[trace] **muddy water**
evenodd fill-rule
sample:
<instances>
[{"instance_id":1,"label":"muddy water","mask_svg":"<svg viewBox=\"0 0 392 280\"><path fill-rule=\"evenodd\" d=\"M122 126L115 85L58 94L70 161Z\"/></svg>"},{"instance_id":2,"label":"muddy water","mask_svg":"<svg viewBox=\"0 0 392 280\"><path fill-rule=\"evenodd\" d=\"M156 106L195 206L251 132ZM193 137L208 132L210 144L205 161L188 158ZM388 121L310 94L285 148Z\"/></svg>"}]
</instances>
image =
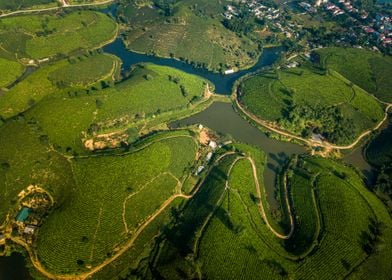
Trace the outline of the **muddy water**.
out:
<instances>
[{"instance_id":1,"label":"muddy water","mask_svg":"<svg viewBox=\"0 0 392 280\"><path fill-rule=\"evenodd\" d=\"M285 161L289 157L294 154L306 153L304 147L295 144L284 142L270 138L264 133L257 128L253 126L236 113L231 104L227 103L216 102L204 111L188 118L171 123L170 126L174 128L184 126L195 124L201 124L218 132L232 136L236 140L245 143L257 146L267 153L268 158L267 167L265 170L264 175L265 186L268 194L268 201L271 205L272 208L277 207L277 203L273 196L277 171Z\"/></svg>"}]
</instances>

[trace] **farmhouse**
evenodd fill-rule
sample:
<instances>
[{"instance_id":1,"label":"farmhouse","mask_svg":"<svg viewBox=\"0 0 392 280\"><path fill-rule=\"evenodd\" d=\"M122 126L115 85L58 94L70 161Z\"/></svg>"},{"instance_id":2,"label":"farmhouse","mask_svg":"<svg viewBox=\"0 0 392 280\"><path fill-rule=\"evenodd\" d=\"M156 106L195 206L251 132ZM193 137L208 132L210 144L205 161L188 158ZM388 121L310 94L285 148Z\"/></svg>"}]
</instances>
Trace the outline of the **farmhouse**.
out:
<instances>
[{"instance_id":1,"label":"farmhouse","mask_svg":"<svg viewBox=\"0 0 392 280\"><path fill-rule=\"evenodd\" d=\"M206 168L203 166L199 166L196 171L195 174L197 176L202 172L204 172L202 171Z\"/></svg>"},{"instance_id":2,"label":"farmhouse","mask_svg":"<svg viewBox=\"0 0 392 280\"><path fill-rule=\"evenodd\" d=\"M211 141L210 140L209 145L212 149L216 149L217 147L217 143L215 141Z\"/></svg>"},{"instance_id":3,"label":"farmhouse","mask_svg":"<svg viewBox=\"0 0 392 280\"><path fill-rule=\"evenodd\" d=\"M36 226L32 225L28 225L24 228L23 232L24 234L33 235L36 229Z\"/></svg>"}]
</instances>

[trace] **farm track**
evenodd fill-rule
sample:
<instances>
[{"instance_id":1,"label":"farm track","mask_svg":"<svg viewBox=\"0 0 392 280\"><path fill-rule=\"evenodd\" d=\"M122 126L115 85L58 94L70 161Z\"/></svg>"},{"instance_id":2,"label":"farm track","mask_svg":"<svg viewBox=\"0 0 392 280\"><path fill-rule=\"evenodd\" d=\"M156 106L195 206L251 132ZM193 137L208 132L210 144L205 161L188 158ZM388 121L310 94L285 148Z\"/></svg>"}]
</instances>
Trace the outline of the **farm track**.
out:
<instances>
[{"instance_id":1,"label":"farm track","mask_svg":"<svg viewBox=\"0 0 392 280\"><path fill-rule=\"evenodd\" d=\"M265 222L267 224L266 225L273 234L280 239L289 239L292 235L294 231L294 220L292 210L290 205L289 196L287 188L287 178L285 175L284 180L284 184L285 200L290 221L290 230L288 234L282 234L275 230L269 221L266 212L265 207L263 204L260 182L259 182L257 174L257 169L256 165L254 161L251 157L243 157L243 159L245 159L249 161L252 167L252 169L256 190L256 192L260 200L258 204L259 211L261 216Z\"/></svg>"},{"instance_id":2,"label":"farm track","mask_svg":"<svg viewBox=\"0 0 392 280\"><path fill-rule=\"evenodd\" d=\"M392 106L392 103L387 103L383 102L376 98L380 103L387 105L384 114L384 118L373 128L366 131L359 135L355 141L348 145L335 145L330 143L326 141L321 142L310 139L304 138L291 133L270 124L266 121L259 118L245 109L238 100L237 94L235 92L234 97L236 106L240 109L243 114L244 114L253 121L265 128L278 134L289 138L298 140L312 147L320 147L328 149L345 150L349 150L355 147L362 139L370 134L374 131L378 130L387 119L389 110Z\"/></svg>"},{"instance_id":3,"label":"farm track","mask_svg":"<svg viewBox=\"0 0 392 280\"><path fill-rule=\"evenodd\" d=\"M107 1L98 2L83 4L66 4L66 2L65 1L61 1L63 5L56 7L45 8L39 9L33 9L21 10L7 13L3 14L0 15L0 18L2 18L10 16L22 14L37 13L41 12L58 10L64 8L72 8L81 7L96 6L108 4L114 2L114 0L105 0Z\"/></svg>"},{"instance_id":4,"label":"farm track","mask_svg":"<svg viewBox=\"0 0 392 280\"><path fill-rule=\"evenodd\" d=\"M132 236L115 254L87 272L79 274L54 274L46 270L31 247L22 239L15 237L10 237L11 240L25 248L28 253L33 266L44 276L50 279L63 280L81 280L87 279L120 257L133 246L139 236L149 224L155 220L175 199L180 198L187 200L191 199L199 190L214 167L218 165L222 159L230 155L238 154L235 152L226 152L218 157L210 167L207 172L207 175L198 184L191 193L188 195L181 193L174 194L163 203L159 209L137 228ZM283 239L288 239L292 235L294 228L294 222L291 211L290 204L288 204L288 211L290 215L291 229L288 235L281 234L274 229L268 220L262 200L260 199L259 207L260 213L267 226L276 237ZM228 175L239 160L244 159L248 160L251 163L257 194L261 198L260 184L258 178L256 165L254 161L251 157L246 157L243 155L238 156L229 168ZM218 201L217 206L221 202L227 190L230 188L227 180L226 182L225 190ZM213 210L203 227L203 229L207 225L214 212ZM160 174L141 188L143 188L163 174ZM141 150L152 144L152 142L136 150L137 151ZM158 140L161 141L173 137L168 137ZM288 194L286 189L286 201L288 201ZM186 135L181 136L174 136L177 137L189 137ZM127 197L123 206L125 205L129 197ZM181 184L181 183L177 177L177 182ZM196 250L198 245L196 242L195 246ZM171 173L166 175L173 176ZM127 229L126 223L124 223L125 227Z\"/></svg>"},{"instance_id":5,"label":"farm track","mask_svg":"<svg viewBox=\"0 0 392 280\"><path fill-rule=\"evenodd\" d=\"M75 279L86 279L114 261L129 249L132 247L135 241L147 226L152 222L177 198L182 198L188 200L192 198L198 191L206 180L204 178L197 186L189 196L181 193L175 194L165 201L157 211L151 216L139 227L136 230L129 241L124 244L113 256L107 259L99 265L84 273L78 274L54 274L46 270L31 247L23 240L15 237L10 237L11 241L15 242L25 248L29 255L31 262L36 269L38 271L44 276L50 279L66 280ZM186 135L177 135L175 136L167 137L150 142L132 152L133 153L144 149L154 143L172 138L185 137L190 137L194 139L192 136ZM227 152L219 157L210 168L208 172L210 172L224 157L236 153L234 152ZM176 180L178 184L182 184L172 173L167 175L172 176L177 179ZM161 173L158 177L162 175Z\"/></svg>"}]
</instances>

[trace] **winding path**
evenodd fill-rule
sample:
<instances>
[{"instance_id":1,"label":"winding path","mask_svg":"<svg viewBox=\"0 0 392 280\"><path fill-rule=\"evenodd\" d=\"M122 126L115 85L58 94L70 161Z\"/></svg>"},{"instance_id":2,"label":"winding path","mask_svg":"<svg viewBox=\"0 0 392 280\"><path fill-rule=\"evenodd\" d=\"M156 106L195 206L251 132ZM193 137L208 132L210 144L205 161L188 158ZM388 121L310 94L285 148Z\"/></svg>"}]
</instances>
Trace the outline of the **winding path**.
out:
<instances>
[{"instance_id":1,"label":"winding path","mask_svg":"<svg viewBox=\"0 0 392 280\"><path fill-rule=\"evenodd\" d=\"M366 131L359 135L355 141L348 145L335 145L330 143L326 141L319 142L311 139L307 139L296 135L274 126L270 124L266 121L259 118L255 115L246 110L239 101L237 93L235 93L234 96L236 106L249 118L258 124L266 128L271 131L283 136L298 140L307 144L312 147L322 147L328 149L344 150L348 150L354 148L363 138L367 136L374 131L379 129L382 125L387 119L389 110L392 106L392 103L388 103L382 102L377 99L380 102L387 105L385 110L384 117L375 127Z\"/></svg>"},{"instance_id":2,"label":"winding path","mask_svg":"<svg viewBox=\"0 0 392 280\"><path fill-rule=\"evenodd\" d=\"M191 194L187 195L180 193L173 195L163 203L159 209L137 228L131 238L112 256L104 261L100 264L88 271L80 274L53 274L45 269L32 249L25 241L17 237L11 237L10 239L14 242L24 247L28 253L33 266L43 275L49 279L68 280L83 280L92 276L106 266L110 264L121 256L132 247L139 236L149 224L155 220L175 199L180 198L188 200L192 198L199 190L214 167L218 165L223 158L230 155L239 154L236 152L230 151L232 152L227 152L219 156L210 167L207 172L207 176L195 187ZM259 211L267 226L275 236L281 239L286 239L290 238L294 230L294 221L288 198L287 188L285 183L286 201L290 218L291 230L286 236L278 232L273 228L268 220L261 198L260 184L258 178L256 165L254 161L250 156L246 157L242 154L234 160L228 172L228 176L232 169L239 160L244 159L248 160L251 163L256 190L257 194L260 198ZM226 189L229 189L228 181L226 181ZM220 202L223 195L219 200Z\"/></svg>"},{"instance_id":3,"label":"winding path","mask_svg":"<svg viewBox=\"0 0 392 280\"><path fill-rule=\"evenodd\" d=\"M50 279L65 280L83 280L88 278L99 271L106 266L110 264L117 259L133 246L134 243L139 236L150 223L154 221L156 217L160 215L174 200L178 198L182 198L188 200L192 198L196 194L203 184L205 180L202 180L190 195L179 193L173 195L163 203L159 209L152 215L142 224L137 228L132 236L115 254L87 272L82 273L78 274L54 274L46 270L31 247L23 239L16 237L10 237L11 240L25 248L29 255L31 261L36 270L40 272L44 276ZM228 152L218 157L210 167L208 173L225 157L229 155L235 154L235 152ZM186 134L182 136L188 137ZM164 140L166 138L158 140ZM141 148L145 148L145 146ZM209 176L207 175L205 178Z\"/></svg>"},{"instance_id":4,"label":"winding path","mask_svg":"<svg viewBox=\"0 0 392 280\"><path fill-rule=\"evenodd\" d=\"M284 180L285 202L287 207L288 215L289 213L290 225L290 230L288 234L282 234L273 228L268 219L265 208L263 204L262 196L261 192L261 188L257 173L257 169L256 165L254 161L251 157L247 156L249 157L241 157L236 160L237 161L243 159L248 160L252 166L252 170L256 189L256 192L259 199L258 207L260 212L261 216L265 222L270 231L277 237L281 239L289 239L292 235L294 231L294 220L292 210L290 205L289 196L287 188L287 178L285 175Z\"/></svg>"}]
</instances>

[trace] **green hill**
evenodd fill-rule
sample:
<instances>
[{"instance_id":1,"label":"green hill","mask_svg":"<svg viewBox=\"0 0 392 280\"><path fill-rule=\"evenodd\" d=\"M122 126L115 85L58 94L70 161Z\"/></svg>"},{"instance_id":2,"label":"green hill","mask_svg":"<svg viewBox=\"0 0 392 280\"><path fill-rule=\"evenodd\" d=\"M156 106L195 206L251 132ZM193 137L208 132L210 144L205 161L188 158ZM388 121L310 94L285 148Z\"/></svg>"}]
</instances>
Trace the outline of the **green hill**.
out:
<instances>
[{"instance_id":1,"label":"green hill","mask_svg":"<svg viewBox=\"0 0 392 280\"><path fill-rule=\"evenodd\" d=\"M323 72L311 66L307 65L292 69L285 69L259 74L246 79L240 86L239 99L246 109L261 119L277 122L282 128L304 137L309 137L311 133L322 134L328 141L338 144L348 144L358 137L362 132L374 127L384 117L383 106L369 94L334 71Z\"/></svg>"},{"instance_id":2,"label":"green hill","mask_svg":"<svg viewBox=\"0 0 392 280\"><path fill-rule=\"evenodd\" d=\"M264 279L328 279L337 278L360 279L370 277L377 279L388 279L392 271L391 254L392 221L384 205L371 193L366 189L361 178L355 171L336 162L318 158L305 157L294 160L287 171L291 205L295 214L295 230L293 235L285 241L274 236L260 217L259 206L260 200L257 195L249 161L243 159L235 161L232 155L218 167L220 171L212 171L199 196L195 196L186 206L180 220L176 220L165 235L167 240L162 241L158 256L152 259L154 264L151 273L165 278L176 279L193 278L199 276L208 279L253 279L257 274ZM231 187L225 189L225 177ZM263 167L258 165L258 172L262 173ZM206 212L197 209L211 209Z\"/></svg>"},{"instance_id":3,"label":"green hill","mask_svg":"<svg viewBox=\"0 0 392 280\"><path fill-rule=\"evenodd\" d=\"M60 91L66 91L67 88L73 88L74 90L87 88L101 81L112 81L118 73L120 62L118 58L110 55L98 54L94 55L84 55L68 60L61 60L55 63L38 69L1 96L0 97L0 117L7 119L25 111L29 108L35 105L45 97Z\"/></svg>"},{"instance_id":4,"label":"green hill","mask_svg":"<svg viewBox=\"0 0 392 280\"><path fill-rule=\"evenodd\" d=\"M222 14L226 1L210 0L197 1L191 0L183 0L181 1L170 1L161 5L161 1L154 1L155 5L150 1L122 1L119 8L119 18L123 21L126 35L125 42L128 48L137 52L152 54L163 57L174 57L214 71L219 71L234 67L239 68L246 68L252 66L256 61L260 52L257 45L246 36L241 37L224 27L221 22L223 18Z\"/></svg>"},{"instance_id":5,"label":"green hill","mask_svg":"<svg viewBox=\"0 0 392 280\"><path fill-rule=\"evenodd\" d=\"M172 68L148 64L135 67L129 79L101 90L99 86L94 89L80 90L72 88L48 96L38 103L26 113L26 118L36 123L49 138L51 142L61 151L67 151L86 152L84 141L93 137L97 134L104 134L116 131L123 135L128 128L133 128L136 139L141 131L150 123L160 124L162 119L169 119L174 117L178 114L185 114L193 110L196 105L204 101L205 80ZM129 141L127 137L121 141Z\"/></svg>"},{"instance_id":6,"label":"green hill","mask_svg":"<svg viewBox=\"0 0 392 280\"><path fill-rule=\"evenodd\" d=\"M76 50L97 48L114 38L117 33L117 24L107 16L101 13L90 11L81 11L62 15L26 15L15 17L7 17L0 20L0 39L1 45L0 56L20 59L24 58L29 59L42 59L59 55L67 55Z\"/></svg>"},{"instance_id":7,"label":"green hill","mask_svg":"<svg viewBox=\"0 0 392 280\"><path fill-rule=\"evenodd\" d=\"M56 0L15 0L11 1L7 0L0 0L0 10L15 10L24 9L50 4L56 4Z\"/></svg>"},{"instance_id":8,"label":"green hill","mask_svg":"<svg viewBox=\"0 0 392 280\"><path fill-rule=\"evenodd\" d=\"M367 50L354 48L349 48L345 49L341 48L327 48L317 50L316 52L320 57L320 62L322 66L335 70L360 87L373 94L381 100L387 102L392 102L392 94L391 90L392 86L392 82L390 78L392 75L392 58L389 56L384 56L378 53Z\"/></svg>"}]
</instances>

